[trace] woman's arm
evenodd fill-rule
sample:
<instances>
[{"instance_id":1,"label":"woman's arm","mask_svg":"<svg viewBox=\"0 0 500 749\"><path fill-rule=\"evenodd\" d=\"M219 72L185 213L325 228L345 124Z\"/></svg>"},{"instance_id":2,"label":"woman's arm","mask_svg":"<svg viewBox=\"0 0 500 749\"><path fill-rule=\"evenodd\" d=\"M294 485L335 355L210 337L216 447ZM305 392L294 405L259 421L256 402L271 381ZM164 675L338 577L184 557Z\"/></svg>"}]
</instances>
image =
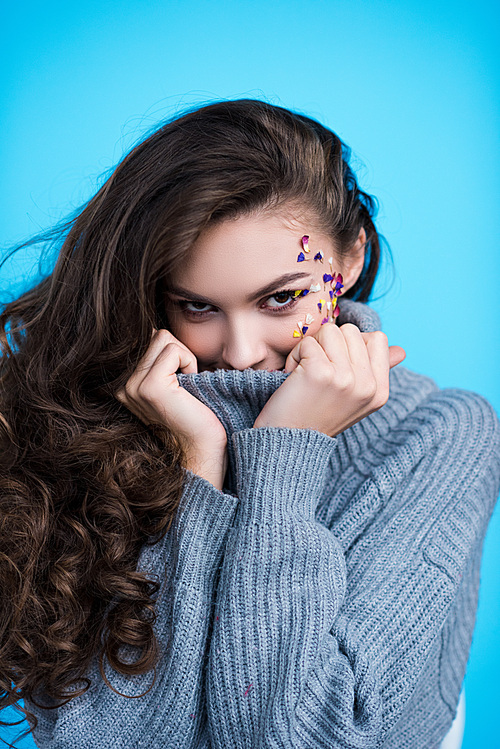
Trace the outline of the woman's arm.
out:
<instances>
[{"instance_id":1,"label":"woman's arm","mask_svg":"<svg viewBox=\"0 0 500 749\"><path fill-rule=\"evenodd\" d=\"M471 632L457 657L440 638L468 568L477 564L487 524L500 488L500 424L492 407L478 395L461 391L437 391L411 424L404 424L394 439L394 450L364 483L347 508L363 529L345 550L334 533L315 520L324 466L337 440L311 430L272 428L247 429L233 435L237 459L239 507L227 543L219 585L207 675L208 716L213 747L255 748L385 747L385 737L391 737L393 747L433 746L432 733L444 737L453 717L445 696L453 684L458 693L467 658ZM433 693L434 715L418 736L396 728L424 674ZM461 629L474 627L466 610L453 612ZM472 597L461 596L462 606Z\"/></svg>"},{"instance_id":2,"label":"woman's arm","mask_svg":"<svg viewBox=\"0 0 500 749\"><path fill-rule=\"evenodd\" d=\"M214 588L222 557L222 550L238 504L237 498L218 490L206 480L187 470L179 509L167 534L159 543L144 549L139 564L140 569L165 581L158 595L155 630L162 651L156 671L156 682L146 694L153 682L153 673L129 677L118 674L106 666L105 673L113 689L105 684L95 663L88 675L92 682L90 690L56 711L43 711L29 705L41 722L33 737L42 749L120 749L135 747L198 747L206 728L203 686L203 675L207 654L207 643L214 602Z\"/></svg>"}]
</instances>

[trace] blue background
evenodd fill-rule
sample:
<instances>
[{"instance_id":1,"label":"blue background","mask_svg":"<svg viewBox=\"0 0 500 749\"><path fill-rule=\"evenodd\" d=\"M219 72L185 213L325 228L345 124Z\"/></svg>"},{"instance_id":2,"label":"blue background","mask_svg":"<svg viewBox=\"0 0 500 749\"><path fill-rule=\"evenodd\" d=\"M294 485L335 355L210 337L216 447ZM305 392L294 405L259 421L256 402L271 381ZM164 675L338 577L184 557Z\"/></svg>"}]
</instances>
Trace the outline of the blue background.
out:
<instances>
[{"instance_id":1,"label":"blue background","mask_svg":"<svg viewBox=\"0 0 500 749\"><path fill-rule=\"evenodd\" d=\"M315 117L336 131L354 150L356 170L363 187L380 200L379 226L392 248L395 270L385 261L371 304L379 313L390 343L402 345L408 354L403 366L433 377L440 387L460 387L483 394L500 413L498 329L500 318L497 290L499 279L500 180L499 117L498 2L473 2L321 0L225 2L188 0L99 2L10 4L2 19L0 118L0 186L1 245L5 248L52 224L94 194L101 174L111 168L136 140L162 118L218 98L261 98ZM498 720L500 657L497 623L500 619L500 584L497 572L500 542L500 510L496 508L484 546L478 618L466 677L466 722L464 748L500 746ZM18 293L36 264L39 249L33 248L1 268L0 300ZM17 746L35 746L30 738Z\"/></svg>"}]
</instances>

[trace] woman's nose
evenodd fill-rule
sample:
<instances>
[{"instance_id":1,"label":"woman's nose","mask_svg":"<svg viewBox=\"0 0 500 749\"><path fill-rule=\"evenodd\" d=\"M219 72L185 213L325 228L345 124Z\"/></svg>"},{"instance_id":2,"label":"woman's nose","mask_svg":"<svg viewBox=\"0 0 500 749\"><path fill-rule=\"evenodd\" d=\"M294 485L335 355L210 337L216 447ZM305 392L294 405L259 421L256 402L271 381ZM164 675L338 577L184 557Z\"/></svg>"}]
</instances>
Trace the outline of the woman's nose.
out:
<instances>
[{"instance_id":1,"label":"woman's nose","mask_svg":"<svg viewBox=\"0 0 500 749\"><path fill-rule=\"evenodd\" d=\"M225 333L222 351L222 357L225 367L240 370L256 367L260 365L265 361L267 353L265 342L254 327L244 320L239 320L229 326Z\"/></svg>"}]
</instances>

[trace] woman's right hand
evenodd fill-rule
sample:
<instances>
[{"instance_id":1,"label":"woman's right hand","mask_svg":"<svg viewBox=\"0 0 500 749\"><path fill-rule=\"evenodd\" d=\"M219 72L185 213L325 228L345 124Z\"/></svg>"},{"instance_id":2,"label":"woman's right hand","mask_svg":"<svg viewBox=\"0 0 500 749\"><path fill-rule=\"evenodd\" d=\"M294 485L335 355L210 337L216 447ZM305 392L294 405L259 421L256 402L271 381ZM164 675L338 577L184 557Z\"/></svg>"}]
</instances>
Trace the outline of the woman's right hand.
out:
<instances>
[{"instance_id":1,"label":"woman's right hand","mask_svg":"<svg viewBox=\"0 0 500 749\"><path fill-rule=\"evenodd\" d=\"M197 360L193 353L166 329L154 330L149 347L124 387L115 393L115 397L146 425L158 423L165 425L179 436L185 448L188 461L186 468L208 480L217 488L222 489L227 463L227 437L225 429L213 411L179 385L176 375L178 370L183 373L198 373Z\"/></svg>"}]
</instances>

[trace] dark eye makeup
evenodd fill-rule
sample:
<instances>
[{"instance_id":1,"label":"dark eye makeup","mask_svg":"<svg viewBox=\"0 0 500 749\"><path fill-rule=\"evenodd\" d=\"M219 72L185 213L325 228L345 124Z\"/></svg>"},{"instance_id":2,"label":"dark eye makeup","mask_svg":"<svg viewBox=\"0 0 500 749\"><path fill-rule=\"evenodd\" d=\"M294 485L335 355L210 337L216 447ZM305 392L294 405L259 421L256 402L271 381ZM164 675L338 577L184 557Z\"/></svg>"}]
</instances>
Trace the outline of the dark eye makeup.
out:
<instances>
[{"instance_id":1,"label":"dark eye makeup","mask_svg":"<svg viewBox=\"0 0 500 749\"><path fill-rule=\"evenodd\" d=\"M285 297L290 300L281 306L266 306L264 308L274 314L288 311L295 307L301 295L296 295L297 289L287 289L276 292L265 300L275 299L280 305L280 297ZM179 308L187 317L194 318L202 318L212 314L213 310L199 310L187 309L187 305L206 307L212 306L202 302L183 299L176 300L172 299L172 304Z\"/></svg>"}]
</instances>

